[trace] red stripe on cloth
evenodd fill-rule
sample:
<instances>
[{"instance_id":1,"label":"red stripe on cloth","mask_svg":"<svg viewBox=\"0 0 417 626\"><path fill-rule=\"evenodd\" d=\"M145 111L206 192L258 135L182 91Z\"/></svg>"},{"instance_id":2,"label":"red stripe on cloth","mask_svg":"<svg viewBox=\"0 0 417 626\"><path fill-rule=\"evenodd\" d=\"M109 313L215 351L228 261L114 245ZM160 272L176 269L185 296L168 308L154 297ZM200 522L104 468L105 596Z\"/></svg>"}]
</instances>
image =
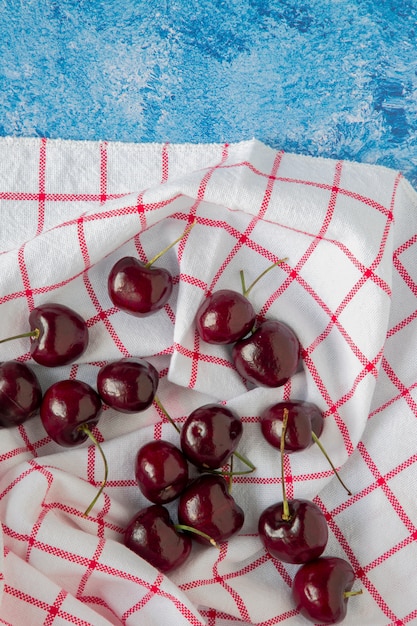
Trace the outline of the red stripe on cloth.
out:
<instances>
[{"instance_id":1,"label":"red stripe on cloth","mask_svg":"<svg viewBox=\"0 0 417 626\"><path fill-rule=\"evenodd\" d=\"M43 229L44 225L45 214L46 182L45 183L46 175L46 154L47 140L43 138L40 142L39 167L38 177L39 179L38 212L38 224L36 233L37 235L41 233Z\"/></svg>"},{"instance_id":2,"label":"red stripe on cloth","mask_svg":"<svg viewBox=\"0 0 417 626\"><path fill-rule=\"evenodd\" d=\"M107 199L107 142L101 142L100 145L100 200L101 204L105 203Z\"/></svg>"}]
</instances>

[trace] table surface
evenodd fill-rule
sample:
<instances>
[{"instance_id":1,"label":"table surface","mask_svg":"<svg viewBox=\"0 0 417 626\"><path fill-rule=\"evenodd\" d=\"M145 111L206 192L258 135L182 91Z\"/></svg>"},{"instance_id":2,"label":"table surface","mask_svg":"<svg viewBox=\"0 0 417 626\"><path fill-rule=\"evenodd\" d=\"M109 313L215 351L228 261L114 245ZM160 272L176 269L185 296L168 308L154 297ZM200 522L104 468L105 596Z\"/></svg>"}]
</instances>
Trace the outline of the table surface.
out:
<instances>
[{"instance_id":1,"label":"table surface","mask_svg":"<svg viewBox=\"0 0 417 626\"><path fill-rule=\"evenodd\" d=\"M417 54L417 1L411 0L315 0L301 3L294 0L161 1L129 0L109 1L66 0L39 2L32 0L4 0L1 4L0 135L131 142L234 142L254 137L273 147L291 152L380 164L400 170L417 187Z\"/></svg>"}]
</instances>

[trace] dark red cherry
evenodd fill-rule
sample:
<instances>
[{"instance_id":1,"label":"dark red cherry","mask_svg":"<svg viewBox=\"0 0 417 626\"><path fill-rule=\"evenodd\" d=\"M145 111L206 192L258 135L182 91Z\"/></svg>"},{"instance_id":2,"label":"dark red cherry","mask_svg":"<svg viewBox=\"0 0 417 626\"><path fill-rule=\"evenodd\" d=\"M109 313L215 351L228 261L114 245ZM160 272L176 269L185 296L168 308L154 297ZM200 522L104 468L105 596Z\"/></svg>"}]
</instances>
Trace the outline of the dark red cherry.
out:
<instances>
[{"instance_id":1,"label":"dark red cherry","mask_svg":"<svg viewBox=\"0 0 417 626\"><path fill-rule=\"evenodd\" d=\"M170 298L173 289L172 276L168 270L158 267L149 267L134 257L122 257L111 269L108 279L108 290L109 296L114 305L125 312L138 317L143 317L163 308Z\"/></svg>"},{"instance_id":2,"label":"dark red cherry","mask_svg":"<svg viewBox=\"0 0 417 626\"><path fill-rule=\"evenodd\" d=\"M89 337L87 324L80 315L65 305L53 303L46 303L33 309L29 316L30 331L2 340L0 343L19 338L30 337L30 351L33 359L42 366L52 367L65 365L74 361L82 355L87 348Z\"/></svg>"},{"instance_id":3,"label":"dark red cherry","mask_svg":"<svg viewBox=\"0 0 417 626\"><path fill-rule=\"evenodd\" d=\"M229 408L215 403L210 403L195 409L188 417L183 425L180 435L181 447L186 457L199 468L214 469L220 468L228 459L237 447L243 432L243 427L239 416Z\"/></svg>"},{"instance_id":4,"label":"dark red cherry","mask_svg":"<svg viewBox=\"0 0 417 626\"><path fill-rule=\"evenodd\" d=\"M125 413L133 413L142 411L148 408L153 402L159 381L158 373L154 366L144 359L125 358L106 364L99 370L97 378L97 390L104 403L118 411Z\"/></svg>"},{"instance_id":5,"label":"dark red cherry","mask_svg":"<svg viewBox=\"0 0 417 626\"><path fill-rule=\"evenodd\" d=\"M228 485L222 475L210 474L203 474L192 481L179 497L178 510L178 518L181 525L185 525L204 533L217 543L221 543L236 533L242 528L244 521L244 512L228 491ZM195 535L195 540L206 545L210 545L209 539Z\"/></svg>"},{"instance_id":6,"label":"dark red cherry","mask_svg":"<svg viewBox=\"0 0 417 626\"><path fill-rule=\"evenodd\" d=\"M68 447L78 445L87 440L88 435L82 427L87 425L90 430L98 423L101 414L102 404L99 395L90 385L82 381L75 379L71 380L63 380L55 383L46 390L40 408L40 415L43 426L50 437L60 445Z\"/></svg>"},{"instance_id":7,"label":"dark red cherry","mask_svg":"<svg viewBox=\"0 0 417 626\"><path fill-rule=\"evenodd\" d=\"M269 320L264 322L248 337L240 340L235 343L232 350L232 356L236 369L243 378L257 385L269 387L278 387L284 384L292 376L296 373L300 357L300 345L298 339L292 329L280 321Z\"/></svg>"},{"instance_id":8,"label":"dark red cherry","mask_svg":"<svg viewBox=\"0 0 417 626\"><path fill-rule=\"evenodd\" d=\"M313 502L301 499L288 500L289 514L289 520L285 519L283 502L276 503L266 508L261 514L258 524L258 531L262 542L268 552L274 557L285 562L295 564L303 563L320 556L326 547L328 539L328 526L324 515L320 508Z\"/></svg>"},{"instance_id":9,"label":"dark red cherry","mask_svg":"<svg viewBox=\"0 0 417 626\"><path fill-rule=\"evenodd\" d=\"M233 290L223 289L213 293L203 301L197 311L196 318L196 327L200 336L205 342L213 344L227 344L232 343L248 334L253 328L256 316L255 312L251 303L245 296Z\"/></svg>"},{"instance_id":10,"label":"dark red cherry","mask_svg":"<svg viewBox=\"0 0 417 626\"><path fill-rule=\"evenodd\" d=\"M341 622L346 617L348 598L354 595L359 595L361 591L351 592L355 577L354 570L348 562L338 557L320 557L301 566L295 575L292 586L292 596L296 607L304 617L317 624L335 624Z\"/></svg>"},{"instance_id":11,"label":"dark red cherry","mask_svg":"<svg viewBox=\"0 0 417 626\"><path fill-rule=\"evenodd\" d=\"M219 290L206 297L199 307L196 314L196 329L201 338L208 343L215 344L230 344L244 337L253 329L256 315L252 305L248 299L249 293L262 277L273 268L287 259L281 259L268 267L246 288L244 272L240 270L242 293L227 289Z\"/></svg>"},{"instance_id":12,"label":"dark red cherry","mask_svg":"<svg viewBox=\"0 0 417 626\"><path fill-rule=\"evenodd\" d=\"M107 283L109 296L114 305L125 312L138 317L143 317L151 314L163 308L169 299L173 289L172 274L164 268L153 266L156 261L179 241L184 238L196 223L192 222L179 237L147 262L143 263L133 256L125 256L115 263L109 274Z\"/></svg>"},{"instance_id":13,"label":"dark red cherry","mask_svg":"<svg viewBox=\"0 0 417 626\"><path fill-rule=\"evenodd\" d=\"M260 418L261 431L265 439L275 448L280 449L281 443L282 426L284 415L284 411L288 410L288 420L285 435L284 450L288 453L306 449L313 443L312 431L319 438L323 429L324 421L322 413L318 407L314 404L309 402L293 400L280 402L268 407L261 413Z\"/></svg>"},{"instance_id":14,"label":"dark red cherry","mask_svg":"<svg viewBox=\"0 0 417 626\"><path fill-rule=\"evenodd\" d=\"M0 363L0 425L4 427L16 426L24 422L38 412L42 398L42 392L40 384L37 377L31 368L25 364L14 360Z\"/></svg>"},{"instance_id":15,"label":"dark red cherry","mask_svg":"<svg viewBox=\"0 0 417 626\"><path fill-rule=\"evenodd\" d=\"M144 496L153 503L163 504L174 500L185 488L188 483L189 474L187 461L181 450L171 443L164 440L154 440L142 446L137 452L135 464L135 476L139 487Z\"/></svg>"},{"instance_id":16,"label":"dark red cherry","mask_svg":"<svg viewBox=\"0 0 417 626\"><path fill-rule=\"evenodd\" d=\"M192 541L188 535L177 530L166 508L162 505L154 504L136 513L127 525L124 534L124 544L131 550L163 573L170 571L184 563L191 551Z\"/></svg>"}]
</instances>

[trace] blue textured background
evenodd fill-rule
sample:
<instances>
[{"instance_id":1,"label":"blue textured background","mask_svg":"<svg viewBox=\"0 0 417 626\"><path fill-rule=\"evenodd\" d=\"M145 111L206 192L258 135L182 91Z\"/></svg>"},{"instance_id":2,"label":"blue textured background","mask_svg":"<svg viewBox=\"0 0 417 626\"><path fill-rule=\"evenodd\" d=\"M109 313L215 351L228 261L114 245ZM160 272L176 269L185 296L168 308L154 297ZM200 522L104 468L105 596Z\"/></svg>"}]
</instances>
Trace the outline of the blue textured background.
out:
<instances>
[{"instance_id":1,"label":"blue textured background","mask_svg":"<svg viewBox=\"0 0 417 626\"><path fill-rule=\"evenodd\" d=\"M276 148L295 152L381 164L402 170L413 185L417 187L417 3L410 0L315 0L298 3L294 0L162 1L136 0L103 1L84 0L2 0L0 27L0 135L152 142L232 142L254 137Z\"/></svg>"}]
</instances>

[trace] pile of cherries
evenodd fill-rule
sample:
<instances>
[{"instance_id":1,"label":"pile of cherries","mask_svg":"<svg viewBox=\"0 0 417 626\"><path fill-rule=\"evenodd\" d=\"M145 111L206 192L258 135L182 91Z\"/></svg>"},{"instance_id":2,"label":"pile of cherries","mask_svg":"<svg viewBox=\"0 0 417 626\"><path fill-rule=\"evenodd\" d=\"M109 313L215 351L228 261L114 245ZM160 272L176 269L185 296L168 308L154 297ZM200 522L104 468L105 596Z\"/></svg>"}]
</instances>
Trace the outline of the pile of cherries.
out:
<instances>
[{"instance_id":1,"label":"pile of cherries","mask_svg":"<svg viewBox=\"0 0 417 626\"><path fill-rule=\"evenodd\" d=\"M99 490L84 514L89 514L106 484L108 471L106 458L92 431L99 421L104 404L122 413L139 413L155 402L178 431L179 446L165 440L149 441L138 450L133 470L139 488L150 504L136 513L125 528L124 544L164 573L184 563L191 551L193 539L202 544L216 546L241 530L245 514L231 494L234 475L254 472L255 466L237 451L243 430L239 415L222 404L207 404L194 410L179 429L157 398L158 372L147 360L138 358L125 358L105 365L97 373L97 390L81 380L61 380L51 385L43 394L37 377L27 364L14 360L0 363L0 426L17 426L38 413L48 436L63 447L77 446L90 438L101 453L104 464L104 478ZM303 450L316 442L341 480L319 441L323 426L323 417L318 408L310 403L293 400L269 406L259 417L264 438L281 452L282 500L264 510L259 518L258 531L267 553L283 562L301 565L293 579L292 594L295 605L304 616L317 623L333 624L342 620L346 614L348 597L361 593L351 591L355 577L352 567L345 559L322 556L328 541L327 521L321 509L311 501L299 499L287 500L285 492L284 454ZM231 357L237 371L248 384L278 388L297 372L301 358L300 344L293 330L281 321L269 320L259 322L248 295L260 278L282 260L269 267L247 288L241 271L242 292L224 289L207 294L197 312L195 320L197 331L203 341L214 344L232 345ZM88 329L84 320L73 310L61 304L47 303L33 309L29 317L30 331L2 341L24 337L30 337L30 352L34 361L46 367L62 366L78 359L88 347ZM146 264L133 257L123 257L113 266L108 278L108 293L115 306L132 315L142 317L164 308L172 292L172 276L166 269L154 266L155 261L191 231L192 222L181 236ZM174 523L166 504L176 501L178 522ZM233 459L238 459L247 466L245 470L234 472Z\"/></svg>"}]
</instances>

